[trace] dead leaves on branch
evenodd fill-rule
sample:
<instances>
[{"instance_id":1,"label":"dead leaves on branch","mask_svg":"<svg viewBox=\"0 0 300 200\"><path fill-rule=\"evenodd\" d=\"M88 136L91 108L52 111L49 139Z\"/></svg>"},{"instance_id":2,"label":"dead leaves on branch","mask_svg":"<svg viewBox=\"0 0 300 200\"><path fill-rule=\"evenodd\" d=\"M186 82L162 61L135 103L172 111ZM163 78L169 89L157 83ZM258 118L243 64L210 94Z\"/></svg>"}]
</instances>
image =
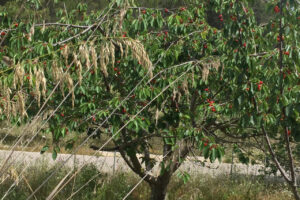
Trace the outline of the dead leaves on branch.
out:
<instances>
[{"instance_id":1,"label":"dead leaves on branch","mask_svg":"<svg viewBox=\"0 0 300 200\"><path fill-rule=\"evenodd\" d=\"M128 38L118 38L109 40L102 41L96 45L94 41L88 43L84 42L80 45L78 49L69 47L67 44L62 48L60 55L54 55L51 65L43 64L36 59L32 62L23 62L21 61L14 65L14 70L12 84L7 84L9 81L6 80L6 88L1 87L1 95L6 97L8 100L0 110L1 114L5 112L6 116L10 117L13 109L17 113L23 116L27 116L25 106L26 97L22 94L29 88L31 90L30 94L34 96L39 107L41 106L41 100L47 98L47 93L49 85L58 85L62 96L65 97L66 88L72 97L72 105L74 108L75 102L75 98L74 87L75 83L82 84L83 78L87 72L93 70L93 74L97 74L98 66L104 77L109 78L111 70L109 68L113 69L116 62L116 48L118 48L120 58L131 56L148 72L150 78L153 78L153 67L148 55L142 43L136 40ZM12 103L11 98L11 90L15 90L18 97L18 100ZM69 70L70 66L75 66L76 71ZM2 86L5 81L2 78L0 82ZM25 88L25 82L30 82Z\"/></svg>"},{"instance_id":2,"label":"dead leaves on branch","mask_svg":"<svg viewBox=\"0 0 300 200\"><path fill-rule=\"evenodd\" d=\"M201 66L202 64L202 79L203 81L207 81L208 79L209 74L212 69L214 69L218 71L218 70L221 65L220 60L215 58L209 58L207 59L203 62L202 62Z\"/></svg>"}]
</instances>

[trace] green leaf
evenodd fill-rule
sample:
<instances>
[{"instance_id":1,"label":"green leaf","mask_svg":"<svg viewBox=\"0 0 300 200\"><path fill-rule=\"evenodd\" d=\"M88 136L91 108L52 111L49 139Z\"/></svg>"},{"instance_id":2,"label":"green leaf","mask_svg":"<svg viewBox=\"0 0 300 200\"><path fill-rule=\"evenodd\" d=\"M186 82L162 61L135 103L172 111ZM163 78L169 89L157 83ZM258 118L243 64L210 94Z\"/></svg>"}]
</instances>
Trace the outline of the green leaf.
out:
<instances>
[{"instance_id":1,"label":"green leaf","mask_svg":"<svg viewBox=\"0 0 300 200\"><path fill-rule=\"evenodd\" d=\"M206 160L209 156L209 148L207 145L205 148L204 146L203 153L204 157Z\"/></svg>"},{"instance_id":2,"label":"green leaf","mask_svg":"<svg viewBox=\"0 0 300 200\"><path fill-rule=\"evenodd\" d=\"M49 148L49 147L50 146L46 145L41 149L40 154L44 154Z\"/></svg>"},{"instance_id":3,"label":"green leaf","mask_svg":"<svg viewBox=\"0 0 300 200\"><path fill-rule=\"evenodd\" d=\"M213 162L216 160L216 150L214 147L211 151L210 157L210 161Z\"/></svg>"},{"instance_id":4,"label":"green leaf","mask_svg":"<svg viewBox=\"0 0 300 200\"><path fill-rule=\"evenodd\" d=\"M57 156L57 153L55 149L52 151L52 156L53 160L56 160Z\"/></svg>"}]
</instances>

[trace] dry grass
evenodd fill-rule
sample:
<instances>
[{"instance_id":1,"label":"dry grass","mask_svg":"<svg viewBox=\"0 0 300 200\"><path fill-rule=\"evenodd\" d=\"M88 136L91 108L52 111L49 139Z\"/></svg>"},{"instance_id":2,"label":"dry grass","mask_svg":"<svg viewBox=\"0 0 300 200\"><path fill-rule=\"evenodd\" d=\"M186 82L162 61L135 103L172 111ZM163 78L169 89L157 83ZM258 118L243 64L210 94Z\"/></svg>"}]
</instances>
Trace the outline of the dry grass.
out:
<instances>
[{"instance_id":1,"label":"dry grass","mask_svg":"<svg viewBox=\"0 0 300 200\"><path fill-rule=\"evenodd\" d=\"M284 200L292 200L293 196L288 190L286 186L282 184L269 183L261 178L257 177L236 176L232 177L226 176L221 176L214 178L203 175L192 176L191 180L185 184L178 178L174 175L168 188L168 200ZM89 183L85 188L72 199L76 200L97 200L105 200L109 199L114 200L122 199L127 193L140 179L136 176L132 174L119 173L114 175L108 174L103 174L92 165L88 165L76 177L75 181L71 181L56 198L58 200L63 200L70 196L70 194L78 189L92 177L97 176L94 180ZM21 200L26 199L31 192L39 186L40 182L46 178L54 169L45 163L40 163L29 168L24 175L25 179L21 179L18 185L9 195L7 199L15 200L16 199ZM49 181L36 195L36 199L45 199L60 181L70 170L64 167L53 177ZM142 200L149 199L150 195L150 190L147 184L143 182L132 194L128 199L133 200ZM0 188L1 198L15 179L12 173L12 176L3 183ZM14 173L18 174L21 169L16 169Z\"/></svg>"}]
</instances>

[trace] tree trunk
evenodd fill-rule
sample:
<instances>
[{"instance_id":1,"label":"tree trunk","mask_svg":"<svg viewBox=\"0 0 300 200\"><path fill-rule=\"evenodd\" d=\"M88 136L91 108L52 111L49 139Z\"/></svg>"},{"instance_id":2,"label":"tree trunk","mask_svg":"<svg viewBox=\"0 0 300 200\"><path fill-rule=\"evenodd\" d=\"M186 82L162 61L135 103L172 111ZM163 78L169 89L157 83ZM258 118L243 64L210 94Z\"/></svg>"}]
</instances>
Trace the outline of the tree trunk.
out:
<instances>
[{"instance_id":1,"label":"tree trunk","mask_svg":"<svg viewBox=\"0 0 300 200\"><path fill-rule=\"evenodd\" d=\"M151 191L151 195L150 200L165 200L166 196L167 189L168 183L162 184L164 183L155 183L157 184L152 184L150 185Z\"/></svg>"},{"instance_id":2,"label":"tree trunk","mask_svg":"<svg viewBox=\"0 0 300 200\"><path fill-rule=\"evenodd\" d=\"M297 191L297 186L292 185L292 191L294 195L295 199L296 200L300 200L300 196L298 190Z\"/></svg>"}]
</instances>

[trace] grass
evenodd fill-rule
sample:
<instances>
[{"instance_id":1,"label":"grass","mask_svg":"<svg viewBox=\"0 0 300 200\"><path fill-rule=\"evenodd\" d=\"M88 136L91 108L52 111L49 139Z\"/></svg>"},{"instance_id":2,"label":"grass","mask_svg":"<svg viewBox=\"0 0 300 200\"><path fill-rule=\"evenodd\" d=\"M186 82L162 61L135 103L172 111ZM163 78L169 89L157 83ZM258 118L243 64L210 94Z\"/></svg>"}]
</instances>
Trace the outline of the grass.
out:
<instances>
[{"instance_id":1,"label":"grass","mask_svg":"<svg viewBox=\"0 0 300 200\"><path fill-rule=\"evenodd\" d=\"M198 175L192 176L190 181L185 184L175 174L168 188L168 199L171 200L236 200L286 200L293 199L292 195L284 184L266 182L262 177L233 176L233 177L226 176L210 177L212 176ZM66 200L70 195L93 177L97 177L73 197L74 200L115 200L122 199L127 193L140 179L136 175L125 173L118 173L114 175L108 174L102 174L94 165L88 165L59 193L55 199L60 200ZM17 185L6 198L9 200L22 200L27 198L41 183L54 169L54 167L49 167L48 163L42 162L34 165L29 168ZM60 181L71 169L63 168L53 177L38 191L32 199L40 200L45 199ZM150 189L146 183L141 183L128 199L133 200L142 200L149 199L150 193ZM11 170L8 178L0 185L0 198L3 196L10 186L17 178L23 168Z\"/></svg>"}]
</instances>

